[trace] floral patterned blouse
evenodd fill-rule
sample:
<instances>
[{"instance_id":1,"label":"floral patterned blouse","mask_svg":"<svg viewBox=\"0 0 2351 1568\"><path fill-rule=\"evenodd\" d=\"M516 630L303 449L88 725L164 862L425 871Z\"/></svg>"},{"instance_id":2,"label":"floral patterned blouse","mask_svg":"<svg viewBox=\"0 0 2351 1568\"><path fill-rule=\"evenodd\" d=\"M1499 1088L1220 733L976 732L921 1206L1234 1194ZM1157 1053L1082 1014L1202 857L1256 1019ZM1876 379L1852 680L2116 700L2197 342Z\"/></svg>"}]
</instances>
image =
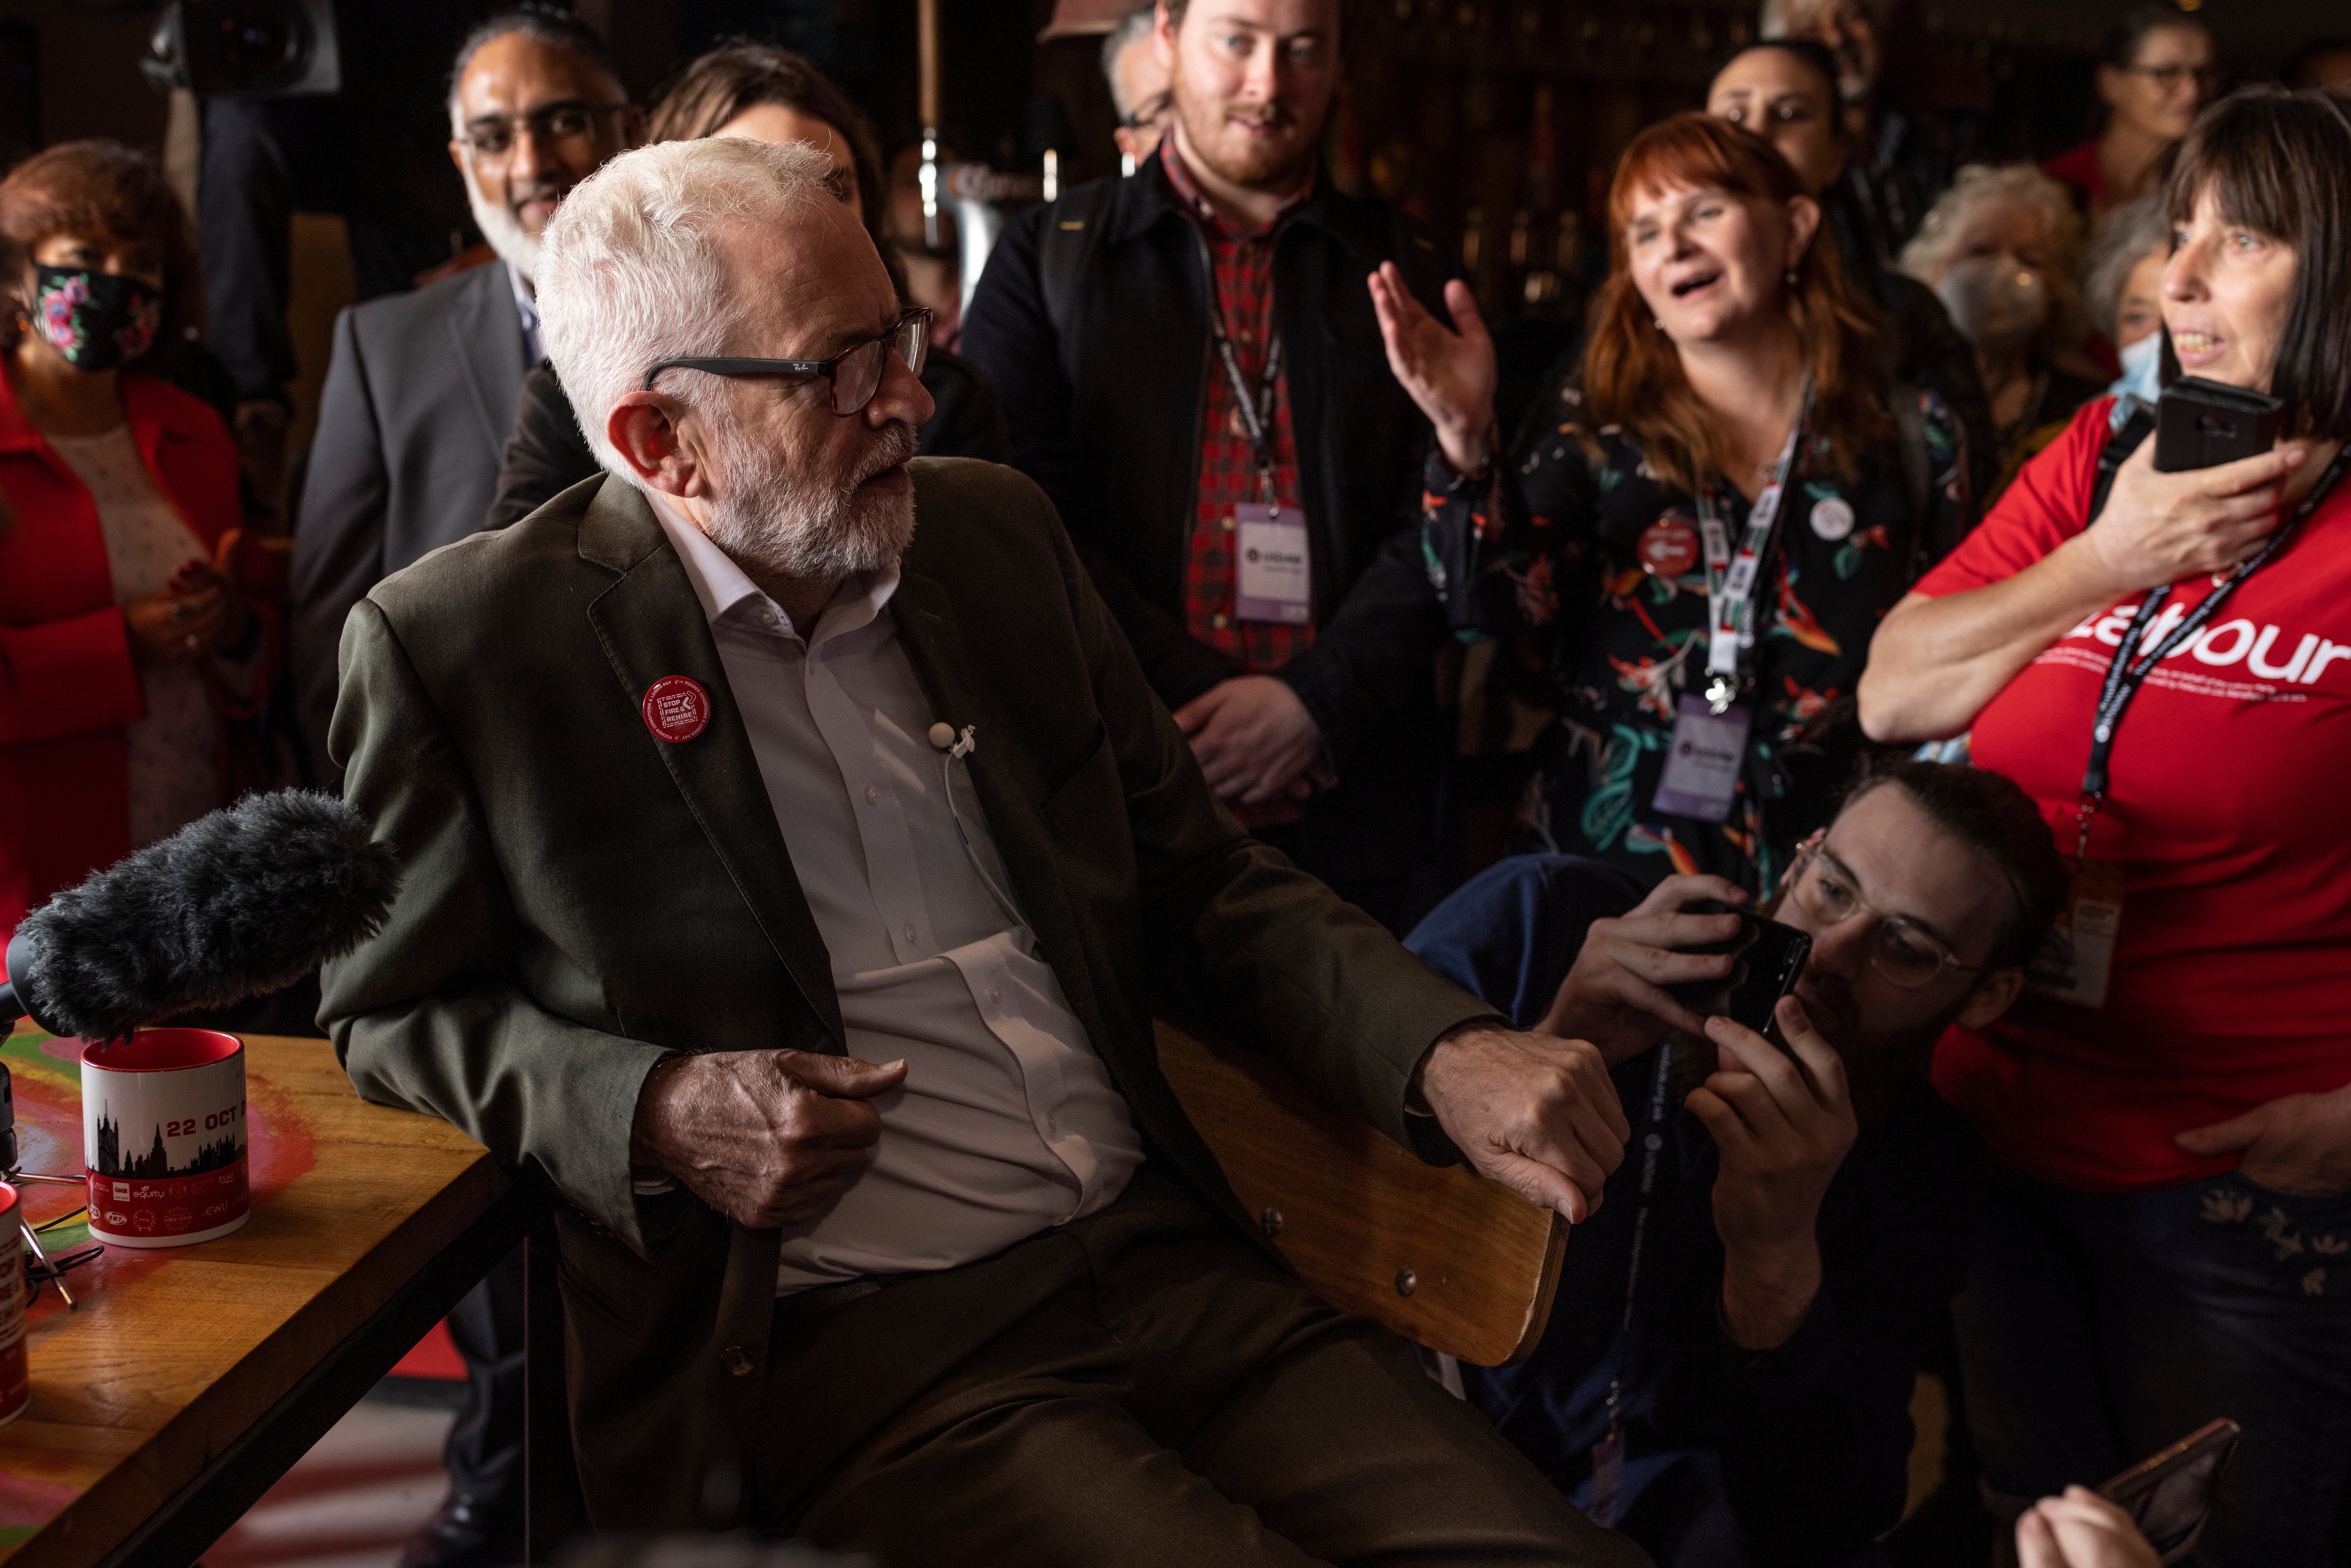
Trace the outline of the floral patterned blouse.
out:
<instances>
[{"instance_id":1,"label":"floral patterned blouse","mask_svg":"<svg viewBox=\"0 0 2351 1568\"><path fill-rule=\"evenodd\" d=\"M1973 523L1962 426L1934 394L1919 392L1931 516L1920 539L1897 436L1863 453L1853 475L1833 473L1826 437L1809 437L1789 482L1753 651L1755 720L1729 819L1719 825L1653 809L1680 694L1706 685L1708 596L1702 560L1677 577L1646 571L1635 547L1659 522L1683 540L1698 535L1696 499L1661 481L1623 428L1583 423L1581 389L1572 378L1547 390L1517 450L1485 487L1431 455L1422 512L1425 564L1458 636L1511 639L1551 674L1558 717L1537 742L1538 769L1520 806L1514 850L1595 855L1653 883L1677 873L1716 873L1758 892L1774 883L1795 843L1828 819L1862 746L1853 695L1876 626L1926 567ZM1750 503L1718 476L1713 504L1736 542Z\"/></svg>"}]
</instances>

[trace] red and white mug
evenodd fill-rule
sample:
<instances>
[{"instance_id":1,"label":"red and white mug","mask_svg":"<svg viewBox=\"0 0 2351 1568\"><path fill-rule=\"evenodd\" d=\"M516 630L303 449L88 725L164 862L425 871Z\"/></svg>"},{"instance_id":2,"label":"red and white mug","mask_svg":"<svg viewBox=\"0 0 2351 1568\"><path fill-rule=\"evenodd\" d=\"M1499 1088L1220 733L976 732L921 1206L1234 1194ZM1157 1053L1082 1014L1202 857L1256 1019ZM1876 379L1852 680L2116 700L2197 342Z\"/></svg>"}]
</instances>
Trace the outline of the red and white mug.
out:
<instances>
[{"instance_id":1,"label":"red and white mug","mask_svg":"<svg viewBox=\"0 0 2351 1568\"><path fill-rule=\"evenodd\" d=\"M25 1267L26 1250L20 1237L21 1199L16 1187L0 1183L0 1258L7 1259L7 1266L0 1269L0 1427L22 1416L29 1402L26 1333L27 1293Z\"/></svg>"},{"instance_id":2,"label":"red and white mug","mask_svg":"<svg viewBox=\"0 0 2351 1568\"><path fill-rule=\"evenodd\" d=\"M89 1184L89 1227L93 1239L111 1245L147 1248L189 1244L225 1236L244 1225L250 1210L246 1116L246 1060L243 1042L234 1035L208 1030L169 1028L143 1030L112 1045L86 1045L81 1062L85 1162Z\"/></svg>"}]
</instances>

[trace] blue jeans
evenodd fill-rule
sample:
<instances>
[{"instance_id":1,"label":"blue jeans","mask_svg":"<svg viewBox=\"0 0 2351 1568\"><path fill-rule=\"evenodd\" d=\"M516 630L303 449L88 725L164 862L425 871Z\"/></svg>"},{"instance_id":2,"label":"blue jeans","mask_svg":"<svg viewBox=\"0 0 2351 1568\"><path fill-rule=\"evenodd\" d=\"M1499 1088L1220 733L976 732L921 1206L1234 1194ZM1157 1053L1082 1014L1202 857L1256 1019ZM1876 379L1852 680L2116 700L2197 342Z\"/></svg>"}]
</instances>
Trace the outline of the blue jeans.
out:
<instances>
[{"instance_id":1,"label":"blue jeans","mask_svg":"<svg viewBox=\"0 0 2351 1568\"><path fill-rule=\"evenodd\" d=\"M2006 1175L1994 1177L1968 1289L1955 1306L1969 1416L1991 1491L2030 1501L2075 1482L2093 1486L2220 1416L2239 1421L2245 1434L2193 1562L2208 1568L2282 1568L2330 1562L2329 1539L2351 1461L2351 1196L2314 1200L2276 1194L2233 1174L2168 1188L2123 1195L2077 1193Z\"/></svg>"}]
</instances>

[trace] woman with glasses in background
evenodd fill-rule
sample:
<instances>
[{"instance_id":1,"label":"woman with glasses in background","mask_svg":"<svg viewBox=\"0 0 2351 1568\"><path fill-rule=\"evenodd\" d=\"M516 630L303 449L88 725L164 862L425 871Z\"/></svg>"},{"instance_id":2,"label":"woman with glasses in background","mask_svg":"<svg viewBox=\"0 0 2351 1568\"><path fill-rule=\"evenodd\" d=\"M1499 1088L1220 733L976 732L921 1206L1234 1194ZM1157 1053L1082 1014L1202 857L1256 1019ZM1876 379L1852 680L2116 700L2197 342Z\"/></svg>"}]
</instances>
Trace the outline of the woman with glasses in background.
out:
<instances>
[{"instance_id":1,"label":"woman with glasses in background","mask_svg":"<svg viewBox=\"0 0 2351 1568\"><path fill-rule=\"evenodd\" d=\"M2097 95L2108 107L2108 120L2100 135L2045 162L2043 172L2069 186L2089 218L2101 220L2110 209L2159 189L2170 157L2202 108L2211 99L2220 79L2214 39L2204 24L2171 4L2143 4L2127 12L2109 32L2095 78Z\"/></svg>"},{"instance_id":2,"label":"woman with glasses in background","mask_svg":"<svg viewBox=\"0 0 2351 1568\"><path fill-rule=\"evenodd\" d=\"M691 60L657 95L646 122L648 142L728 136L768 141L800 141L818 147L832 160L837 193L876 242L905 302L908 289L890 247L879 241L885 193L876 142L864 117L844 93L803 57L774 46L737 40ZM486 526L500 528L524 517L567 487L601 472L551 364L542 363L526 377ZM917 352L911 337L928 338L927 312L921 328L904 327L898 350L916 369L936 411L917 433L921 454L1001 460L1008 445L1003 413L992 383L972 363L935 345Z\"/></svg>"}]
</instances>

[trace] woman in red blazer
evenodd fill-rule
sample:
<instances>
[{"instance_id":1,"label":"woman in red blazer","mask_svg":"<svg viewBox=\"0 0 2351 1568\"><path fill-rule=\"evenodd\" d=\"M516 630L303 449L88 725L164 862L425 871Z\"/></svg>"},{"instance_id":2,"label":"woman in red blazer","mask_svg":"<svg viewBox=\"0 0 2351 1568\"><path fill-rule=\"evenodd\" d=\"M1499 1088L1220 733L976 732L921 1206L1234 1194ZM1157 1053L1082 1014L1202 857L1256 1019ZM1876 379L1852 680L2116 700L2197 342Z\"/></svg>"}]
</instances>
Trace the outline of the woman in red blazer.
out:
<instances>
[{"instance_id":1,"label":"woman in red blazer","mask_svg":"<svg viewBox=\"0 0 2351 1568\"><path fill-rule=\"evenodd\" d=\"M250 593L269 568L241 535L236 454L223 422L207 405L141 371L183 342L201 284L185 218L154 159L116 143L81 141L42 152L0 183L0 277L15 277L18 319L0 357L0 491L11 516L0 519L0 942L48 895L222 803L225 717L266 684L276 619Z\"/></svg>"}]
</instances>

